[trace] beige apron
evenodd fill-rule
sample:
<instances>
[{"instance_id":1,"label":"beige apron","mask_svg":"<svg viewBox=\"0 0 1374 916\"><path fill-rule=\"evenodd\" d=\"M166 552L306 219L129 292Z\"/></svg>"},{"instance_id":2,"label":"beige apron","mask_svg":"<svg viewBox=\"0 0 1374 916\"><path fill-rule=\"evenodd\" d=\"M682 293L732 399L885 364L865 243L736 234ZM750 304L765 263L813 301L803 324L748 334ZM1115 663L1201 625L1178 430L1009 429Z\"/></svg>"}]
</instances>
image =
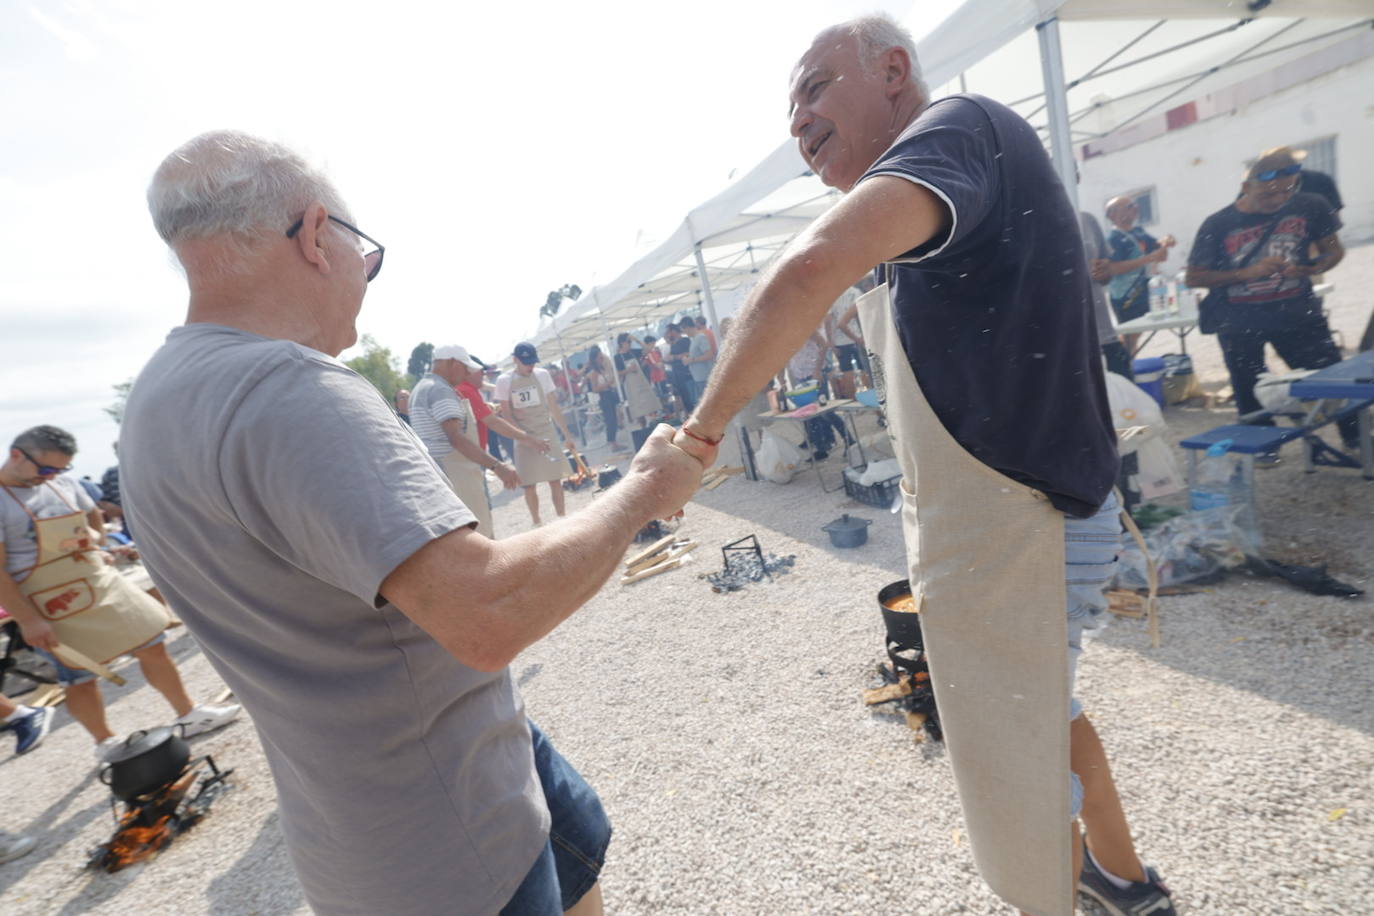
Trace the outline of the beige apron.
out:
<instances>
[{"instance_id":1,"label":"beige apron","mask_svg":"<svg viewBox=\"0 0 1374 916\"><path fill-rule=\"evenodd\" d=\"M661 403L642 366L641 360L635 359L628 353L621 355L627 371L624 377L624 387L627 404L627 412L632 421L653 416L662 409Z\"/></svg>"},{"instance_id":2,"label":"beige apron","mask_svg":"<svg viewBox=\"0 0 1374 916\"><path fill-rule=\"evenodd\" d=\"M97 662L106 663L145 644L167 628L171 618L162 604L131 583L104 560L96 545L85 514L66 500L59 490L46 483L73 511L69 514L38 520L7 486L3 489L33 520L38 550L36 563L18 586L52 628L60 645L71 647Z\"/></svg>"},{"instance_id":3,"label":"beige apron","mask_svg":"<svg viewBox=\"0 0 1374 916\"><path fill-rule=\"evenodd\" d=\"M493 521L485 485L485 470L454 448L442 458L440 463L456 495L477 518L477 531L490 539L494 537ZM465 403L466 409L462 417L457 418L461 434L470 442L480 448L477 424L469 406Z\"/></svg>"},{"instance_id":4,"label":"beige apron","mask_svg":"<svg viewBox=\"0 0 1374 916\"><path fill-rule=\"evenodd\" d=\"M523 376L512 371L509 398L515 423L532 436L555 445L558 441L544 392L536 375ZM542 482L560 480L571 471L564 459L560 448L552 447L547 455L517 440L514 444L515 465L521 485L528 486Z\"/></svg>"},{"instance_id":5,"label":"beige apron","mask_svg":"<svg viewBox=\"0 0 1374 916\"><path fill-rule=\"evenodd\" d=\"M859 299L860 320L868 335L873 372L903 475L903 521L911 584L917 601L940 717L977 867L993 891L1010 903L1037 916L1072 914L1075 888L1071 877L1068 661L1063 517L1043 494L1006 477L974 458L949 434L923 396L894 325L888 284L882 284Z\"/></svg>"}]
</instances>

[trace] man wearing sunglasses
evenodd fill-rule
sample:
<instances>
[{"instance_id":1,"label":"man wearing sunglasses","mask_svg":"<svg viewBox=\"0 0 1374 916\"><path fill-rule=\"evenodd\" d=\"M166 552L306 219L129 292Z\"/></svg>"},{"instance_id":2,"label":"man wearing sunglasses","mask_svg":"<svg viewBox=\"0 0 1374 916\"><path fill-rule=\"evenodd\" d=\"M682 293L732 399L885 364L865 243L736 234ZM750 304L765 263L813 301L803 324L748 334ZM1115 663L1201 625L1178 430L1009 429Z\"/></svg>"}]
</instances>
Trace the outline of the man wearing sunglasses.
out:
<instances>
[{"instance_id":1,"label":"man wearing sunglasses","mask_svg":"<svg viewBox=\"0 0 1374 916\"><path fill-rule=\"evenodd\" d=\"M1304 152L1283 146L1263 151L1246 172L1238 200L1203 220L1190 254L1186 283L1212 290L1200 305L1200 331L1217 336L1230 376L1239 415L1262 410L1253 390L1259 374L1265 370L1264 347L1269 344L1291 369L1317 369L1339 362L1341 357L1310 279L1338 265L1345 254L1337 234L1342 222L1326 198L1299 190ZM1357 419L1352 416L1340 424L1342 439L1352 448L1358 443Z\"/></svg>"},{"instance_id":2,"label":"man wearing sunglasses","mask_svg":"<svg viewBox=\"0 0 1374 916\"><path fill-rule=\"evenodd\" d=\"M495 542L472 530L476 522L423 445L376 389L336 358L356 341L355 321L383 250L355 225L334 185L292 150L246 134L219 130L193 139L164 159L147 192L154 224L185 270L190 294L186 325L174 329L135 382L122 425L123 491L150 574L254 719L277 785L284 838L310 906L320 914L600 913L598 877L611 829L595 793L528 721L508 663L586 602L619 564L632 538L650 519L676 513L699 485L702 467L659 426L620 483L580 512L533 531Z\"/></svg>"},{"instance_id":3,"label":"man wearing sunglasses","mask_svg":"<svg viewBox=\"0 0 1374 916\"><path fill-rule=\"evenodd\" d=\"M96 758L102 761L124 743L110 728L100 689L93 672L62 663L64 646L104 664L124 654L135 656L148 683L164 696L188 736L225 726L239 714L239 706L194 705L166 647L164 631L170 620L161 604L108 565L99 547L105 542L104 519L91 498L68 474L77 445L72 435L54 426L37 426L16 437L0 470L0 603L19 625L24 640L53 663L58 681L64 687L67 709L94 739Z\"/></svg>"}]
</instances>

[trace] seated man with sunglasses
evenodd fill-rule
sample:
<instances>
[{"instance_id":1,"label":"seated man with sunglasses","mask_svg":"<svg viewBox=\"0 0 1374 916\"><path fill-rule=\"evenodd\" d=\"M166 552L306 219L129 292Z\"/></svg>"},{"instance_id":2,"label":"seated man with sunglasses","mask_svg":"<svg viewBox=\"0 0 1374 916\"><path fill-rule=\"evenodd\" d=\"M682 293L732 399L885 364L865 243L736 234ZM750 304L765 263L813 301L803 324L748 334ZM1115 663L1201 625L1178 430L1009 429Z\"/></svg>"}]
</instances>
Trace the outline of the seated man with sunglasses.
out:
<instances>
[{"instance_id":1,"label":"seated man with sunglasses","mask_svg":"<svg viewBox=\"0 0 1374 916\"><path fill-rule=\"evenodd\" d=\"M1320 195L1298 191L1305 152L1284 146L1265 150L1246 171L1239 199L1205 219L1193 243L1186 279L1188 285L1212 290L1200 305L1200 331L1216 335L1230 376L1239 415L1262 410L1253 390L1258 376L1265 369L1264 348L1269 343L1291 369L1319 369L1342 360L1310 278L1336 266L1345 255L1337 233L1342 223L1328 201ZM1354 447L1358 441L1357 418L1351 416L1339 424L1345 445Z\"/></svg>"},{"instance_id":2,"label":"seated man with sunglasses","mask_svg":"<svg viewBox=\"0 0 1374 916\"><path fill-rule=\"evenodd\" d=\"M529 721L508 664L595 594L647 521L677 512L700 484L701 463L673 445L666 425L650 436L622 480L582 511L530 532L495 542L473 530L476 521L418 438L370 383L336 358L357 341L356 320L383 249L355 227L333 183L288 148L240 133L218 130L192 139L163 160L147 193L155 227L184 268L190 292L186 325L174 328L137 379L122 423L123 491L150 574L254 720L275 779L285 841L312 910L329 916L601 912L598 876L611 828L596 794Z\"/></svg>"}]
</instances>

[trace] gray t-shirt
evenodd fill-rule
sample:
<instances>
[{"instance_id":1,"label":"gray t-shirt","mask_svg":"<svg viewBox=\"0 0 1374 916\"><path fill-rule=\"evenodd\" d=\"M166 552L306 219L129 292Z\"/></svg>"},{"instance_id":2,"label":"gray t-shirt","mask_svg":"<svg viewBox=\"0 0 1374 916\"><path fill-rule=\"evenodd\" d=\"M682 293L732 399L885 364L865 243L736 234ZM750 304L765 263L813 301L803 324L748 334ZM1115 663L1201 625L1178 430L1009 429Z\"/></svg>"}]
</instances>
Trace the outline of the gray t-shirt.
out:
<instances>
[{"instance_id":1,"label":"gray t-shirt","mask_svg":"<svg viewBox=\"0 0 1374 916\"><path fill-rule=\"evenodd\" d=\"M432 458L441 459L454 450L441 425L444 421L452 419L458 421L461 433L465 434L472 417L469 406L443 378L428 372L416 385L411 394L409 406L411 424Z\"/></svg>"},{"instance_id":2,"label":"gray t-shirt","mask_svg":"<svg viewBox=\"0 0 1374 916\"><path fill-rule=\"evenodd\" d=\"M33 518L46 519L72 514L76 510L85 515L96 506L77 480L67 477L59 476L33 487L8 487L8 495L0 489L0 525L6 552L5 571L18 582L27 578L29 570L36 564L38 551Z\"/></svg>"},{"instance_id":3,"label":"gray t-shirt","mask_svg":"<svg viewBox=\"0 0 1374 916\"><path fill-rule=\"evenodd\" d=\"M705 332L699 331L691 340L689 355L694 358L706 355L710 352L711 346L710 340ZM708 379L714 360L690 363L688 367L694 381L703 382Z\"/></svg>"},{"instance_id":4,"label":"gray t-shirt","mask_svg":"<svg viewBox=\"0 0 1374 916\"><path fill-rule=\"evenodd\" d=\"M1091 284L1094 306L1094 315L1100 346L1119 341L1105 284L1100 284L1094 280ZM1086 256L1089 261L1107 258L1105 238L1099 224L1091 214L1079 211L1080 230L1083 240Z\"/></svg>"},{"instance_id":5,"label":"gray t-shirt","mask_svg":"<svg viewBox=\"0 0 1374 916\"><path fill-rule=\"evenodd\" d=\"M488 674L464 666L377 591L387 575L429 541L475 521L416 438L369 383L334 358L297 344L206 323L175 328L138 377L127 406L120 444L125 502L152 578L253 718L276 781L286 842L311 907L322 914L493 914L510 898L543 847L550 821L534 767L527 721L508 669Z\"/></svg>"}]
</instances>

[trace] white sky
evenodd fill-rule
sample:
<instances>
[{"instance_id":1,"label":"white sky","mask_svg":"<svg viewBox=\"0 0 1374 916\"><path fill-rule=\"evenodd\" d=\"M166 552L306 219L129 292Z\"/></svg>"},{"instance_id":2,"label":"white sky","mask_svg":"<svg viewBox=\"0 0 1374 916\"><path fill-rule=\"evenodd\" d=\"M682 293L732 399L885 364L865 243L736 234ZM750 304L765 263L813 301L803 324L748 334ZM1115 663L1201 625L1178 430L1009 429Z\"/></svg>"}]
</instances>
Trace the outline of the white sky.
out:
<instances>
[{"instance_id":1,"label":"white sky","mask_svg":"<svg viewBox=\"0 0 1374 916\"><path fill-rule=\"evenodd\" d=\"M386 267L369 292L359 324L404 360L419 341L459 341L492 360L535 325L547 291L571 282L588 288L626 266L639 236L664 237L690 208L715 193L786 138L786 85L791 66L820 27L878 7L905 18L912 0L797 0L766 4L713 0L677 5L633 2L460 4L242 0L216 4L158 0L11 0L0 5L0 72L6 116L0 124L0 250L5 251L0 310L7 317L0 352L0 439L39 423L62 425L78 437L77 471L97 477L111 462L117 428L100 409L112 402L111 385L134 375L184 313L184 284L150 225L143 196L149 176L166 153L199 131L230 126L286 142L322 164L339 186L362 228L387 245ZM924 0L934 26L956 2Z\"/></svg>"},{"instance_id":2,"label":"white sky","mask_svg":"<svg viewBox=\"0 0 1374 916\"><path fill-rule=\"evenodd\" d=\"M884 7L921 37L959 5L957 0L777 0L767 3L703 0L680 5L602 0L577 5L547 0L497 6L344 0L236 0L232 4L157 0L9 0L0 4L0 76L6 103L0 127L0 241L0 311L6 318L0 358L0 441L41 422L63 426L79 438L78 472L97 477L111 463L117 428L100 409L113 401L112 385L135 375L169 329L184 320L185 284L150 225L143 196L148 178L168 151L202 130L232 126L285 142L323 165L341 189L361 228L387 245L385 268L369 292L359 324L404 361L420 341L463 343L483 359L496 360L532 328L548 291L573 282L586 289L615 277L644 248L671 233L688 210L716 193L787 138L786 87L792 65L823 26ZM1025 37L970 73L970 88L1001 98L1040 88L1032 37ZM1075 24L1065 30L1066 71L1080 73L1114 45L1101 25ZM1121 24L1113 35L1132 34L1139 24Z\"/></svg>"}]
</instances>

